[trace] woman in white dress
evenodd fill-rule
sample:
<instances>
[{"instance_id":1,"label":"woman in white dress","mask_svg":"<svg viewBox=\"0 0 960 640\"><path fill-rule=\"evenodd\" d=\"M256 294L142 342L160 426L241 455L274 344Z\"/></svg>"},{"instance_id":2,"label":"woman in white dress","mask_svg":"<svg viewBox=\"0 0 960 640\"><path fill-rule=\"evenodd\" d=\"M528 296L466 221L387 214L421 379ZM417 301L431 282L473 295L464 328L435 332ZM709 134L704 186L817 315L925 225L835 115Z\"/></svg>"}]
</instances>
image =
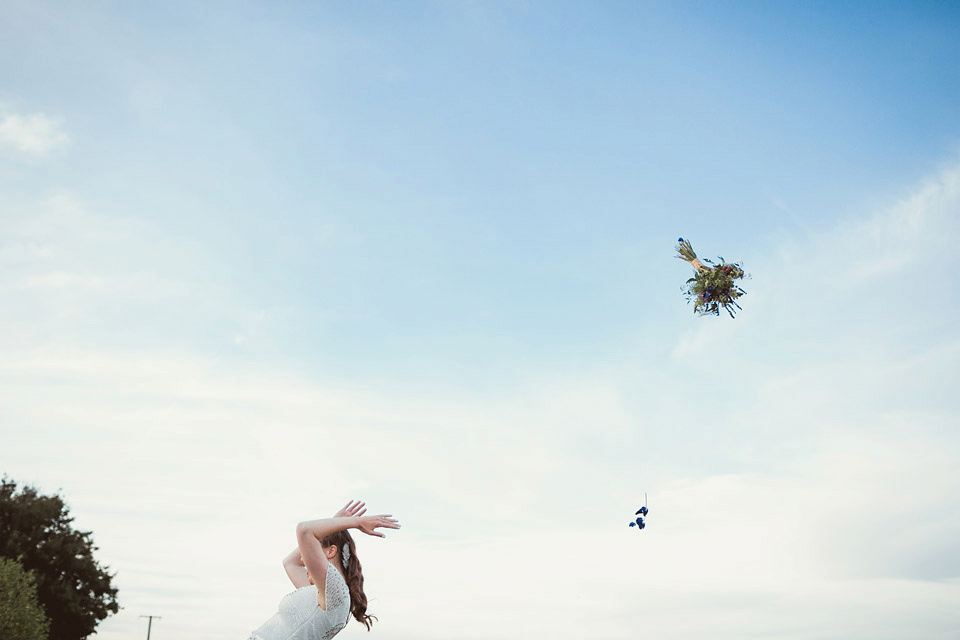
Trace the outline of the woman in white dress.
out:
<instances>
[{"instance_id":1,"label":"woman in white dress","mask_svg":"<svg viewBox=\"0 0 960 640\"><path fill-rule=\"evenodd\" d=\"M346 624L350 613L369 630L375 617L366 613L367 600L363 590L363 578L361 566L356 556L356 546L348 530L354 528L371 536L386 537L377 528L400 529L400 524L390 515L365 516L366 509L363 502L351 501L330 518L301 522L296 527L298 546L283 561L284 569L297 590L284 596L275 615L250 635L249 640L327 640L334 637Z\"/></svg>"}]
</instances>

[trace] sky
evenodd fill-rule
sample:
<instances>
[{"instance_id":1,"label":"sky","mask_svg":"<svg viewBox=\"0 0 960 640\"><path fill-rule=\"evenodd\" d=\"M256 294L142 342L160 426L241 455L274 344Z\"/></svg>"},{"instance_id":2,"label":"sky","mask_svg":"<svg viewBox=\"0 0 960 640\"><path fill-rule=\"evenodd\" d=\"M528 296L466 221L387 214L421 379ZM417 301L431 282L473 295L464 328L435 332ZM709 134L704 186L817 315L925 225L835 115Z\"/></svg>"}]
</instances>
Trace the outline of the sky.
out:
<instances>
[{"instance_id":1,"label":"sky","mask_svg":"<svg viewBox=\"0 0 960 640\"><path fill-rule=\"evenodd\" d=\"M122 611L101 623L93 640L144 638L150 614L154 640L241 640L270 616L290 586L279 563L295 544L296 522L330 515L351 498L402 522L384 540L356 535L378 640L586 638L948 639L960 628L960 340L955 262L960 229L960 7L942 2L308 2L8 2L0 12L0 473L66 499L78 529L92 532L98 560L113 572ZM696 317L680 289L693 270L673 255L678 235L689 239L701 257L741 261L749 275L737 317ZM626 526L647 495L650 512L643 532ZM339 637L369 637L354 622Z\"/></svg>"}]
</instances>

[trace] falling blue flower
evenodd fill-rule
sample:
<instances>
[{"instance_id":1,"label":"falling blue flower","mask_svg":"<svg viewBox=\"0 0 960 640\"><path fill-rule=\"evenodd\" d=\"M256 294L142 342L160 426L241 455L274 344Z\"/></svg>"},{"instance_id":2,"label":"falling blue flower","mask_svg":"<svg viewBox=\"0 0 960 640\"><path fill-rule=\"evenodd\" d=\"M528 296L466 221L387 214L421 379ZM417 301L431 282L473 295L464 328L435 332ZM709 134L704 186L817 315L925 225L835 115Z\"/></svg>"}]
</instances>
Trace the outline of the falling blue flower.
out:
<instances>
[{"instance_id":1,"label":"falling blue flower","mask_svg":"<svg viewBox=\"0 0 960 640\"><path fill-rule=\"evenodd\" d=\"M645 492L644 497L644 504L641 508L636 511L635 515L638 516L634 520L630 522L628 526L632 527L636 526L640 530L644 529L646 525L644 518L648 513L648 509L646 505L647 497Z\"/></svg>"}]
</instances>

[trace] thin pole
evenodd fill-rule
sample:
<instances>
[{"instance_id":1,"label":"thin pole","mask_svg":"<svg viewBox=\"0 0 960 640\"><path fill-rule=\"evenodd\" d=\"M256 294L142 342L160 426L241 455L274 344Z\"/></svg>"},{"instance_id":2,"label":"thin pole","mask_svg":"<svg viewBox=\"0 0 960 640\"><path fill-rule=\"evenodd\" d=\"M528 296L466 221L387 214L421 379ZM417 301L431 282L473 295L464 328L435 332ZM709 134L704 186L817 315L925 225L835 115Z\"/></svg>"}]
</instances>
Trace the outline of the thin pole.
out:
<instances>
[{"instance_id":1,"label":"thin pole","mask_svg":"<svg viewBox=\"0 0 960 640\"><path fill-rule=\"evenodd\" d=\"M152 624L152 619L156 618L161 620L162 616L145 615L141 615L140 618L144 617L148 618L148 629L147 640L150 640L150 636Z\"/></svg>"}]
</instances>

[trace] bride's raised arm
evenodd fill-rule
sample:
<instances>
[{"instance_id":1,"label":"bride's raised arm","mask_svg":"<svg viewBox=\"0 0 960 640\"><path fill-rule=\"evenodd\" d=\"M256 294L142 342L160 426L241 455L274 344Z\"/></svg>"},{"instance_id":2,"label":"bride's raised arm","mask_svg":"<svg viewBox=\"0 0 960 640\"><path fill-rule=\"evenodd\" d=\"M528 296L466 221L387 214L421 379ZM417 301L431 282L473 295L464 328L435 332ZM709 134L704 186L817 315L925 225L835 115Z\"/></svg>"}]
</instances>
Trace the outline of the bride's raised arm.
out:
<instances>
[{"instance_id":1,"label":"bride's raised arm","mask_svg":"<svg viewBox=\"0 0 960 640\"><path fill-rule=\"evenodd\" d=\"M357 515L336 517L300 522L297 526L296 531L300 556L315 584L321 585L325 584L328 560L333 562L340 550L333 546L324 548L321 542L328 535L348 529L355 528L368 535L379 537L386 537L377 528L400 529L399 522L389 514L383 514L372 516Z\"/></svg>"}]
</instances>

